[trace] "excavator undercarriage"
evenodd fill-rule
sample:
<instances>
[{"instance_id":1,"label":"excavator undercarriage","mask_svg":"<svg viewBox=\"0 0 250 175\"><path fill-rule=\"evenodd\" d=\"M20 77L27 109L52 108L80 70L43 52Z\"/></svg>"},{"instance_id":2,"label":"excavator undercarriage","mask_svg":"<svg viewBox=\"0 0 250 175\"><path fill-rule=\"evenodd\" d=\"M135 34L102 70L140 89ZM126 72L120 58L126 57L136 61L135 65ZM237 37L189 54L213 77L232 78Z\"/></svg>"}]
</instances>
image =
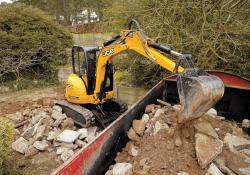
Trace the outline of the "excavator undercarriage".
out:
<instances>
[{"instance_id":1,"label":"excavator undercarriage","mask_svg":"<svg viewBox=\"0 0 250 175\"><path fill-rule=\"evenodd\" d=\"M109 100L108 100L104 103L100 105L94 105L90 104L84 105L79 105L68 102L64 100L62 101L58 101L55 103L61 107L62 107L62 111L69 117L72 118L77 125L84 128L88 127L92 125L96 125L103 129L110 123L113 121L124 112L128 109L127 104L118 99L114 98L113 98Z\"/></svg>"}]
</instances>

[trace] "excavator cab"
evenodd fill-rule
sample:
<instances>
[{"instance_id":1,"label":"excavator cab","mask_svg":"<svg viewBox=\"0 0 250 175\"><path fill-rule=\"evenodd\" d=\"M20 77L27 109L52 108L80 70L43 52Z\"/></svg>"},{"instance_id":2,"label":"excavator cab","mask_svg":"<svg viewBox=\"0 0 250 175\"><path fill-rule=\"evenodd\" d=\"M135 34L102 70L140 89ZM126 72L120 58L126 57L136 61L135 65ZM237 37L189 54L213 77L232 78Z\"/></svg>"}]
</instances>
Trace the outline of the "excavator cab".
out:
<instances>
[{"instance_id":1,"label":"excavator cab","mask_svg":"<svg viewBox=\"0 0 250 175\"><path fill-rule=\"evenodd\" d=\"M87 94L90 95L94 93L96 81L96 73L97 59L100 51L99 46L73 46L72 49L72 63L73 73L79 76L83 81L87 91ZM112 91L113 89L113 71L109 71L106 76L107 76L105 91ZM112 67L112 64L108 66Z\"/></svg>"},{"instance_id":2,"label":"excavator cab","mask_svg":"<svg viewBox=\"0 0 250 175\"><path fill-rule=\"evenodd\" d=\"M65 98L66 96L67 101L57 101L56 104L62 107L64 113L68 116L72 118L76 124L82 127L87 127L96 122L100 127L105 128L107 124L114 120L122 113L127 109L127 105L121 101L117 99L113 98L113 69L111 61L105 65L104 79L102 82L102 91L98 94L102 95L105 101L101 105L95 95L97 74L97 66L100 50L99 46L72 46L72 65L73 73L69 74L69 75L66 81Z\"/></svg>"},{"instance_id":3,"label":"excavator cab","mask_svg":"<svg viewBox=\"0 0 250 175\"><path fill-rule=\"evenodd\" d=\"M72 63L73 73L79 76L83 81L86 88L87 92L88 95L93 93L95 86L96 66L97 61L96 59L99 53L99 49L98 46L73 46L72 51Z\"/></svg>"}]
</instances>

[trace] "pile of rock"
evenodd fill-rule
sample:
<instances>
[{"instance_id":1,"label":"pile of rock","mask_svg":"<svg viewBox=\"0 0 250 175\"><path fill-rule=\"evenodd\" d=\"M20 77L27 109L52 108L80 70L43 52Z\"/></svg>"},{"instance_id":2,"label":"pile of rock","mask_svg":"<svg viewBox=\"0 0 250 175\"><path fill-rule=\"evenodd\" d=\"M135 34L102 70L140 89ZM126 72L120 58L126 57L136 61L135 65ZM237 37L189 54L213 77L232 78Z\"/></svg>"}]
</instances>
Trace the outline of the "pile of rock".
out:
<instances>
[{"instance_id":1,"label":"pile of rock","mask_svg":"<svg viewBox=\"0 0 250 175\"><path fill-rule=\"evenodd\" d=\"M17 112L6 116L9 118L15 123L16 139L12 144L12 148L16 151L28 157L36 154L39 152L55 152L64 161L68 160L78 149L83 147L89 142L95 138L97 134L97 127L83 128L79 128L74 125L74 120L68 117L62 113L62 107L55 105L52 107L48 105L44 106L39 105L30 109L26 109L21 112Z\"/></svg>"},{"instance_id":2,"label":"pile of rock","mask_svg":"<svg viewBox=\"0 0 250 175\"><path fill-rule=\"evenodd\" d=\"M237 175L250 175L250 141L248 136L234 123L226 121L224 117L217 116L217 112L213 109L209 110L207 114L200 118L182 125L177 125L177 116L180 109L180 105L171 106L170 104L159 105L151 104L146 107L145 112L140 120L134 120L131 127L128 132L129 141L123 151L118 153L115 159L116 164L111 166L105 175L124 175L169 174L186 175L190 174L213 175ZM243 127L249 127L246 119Z\"/></svg>"}]
</instances>

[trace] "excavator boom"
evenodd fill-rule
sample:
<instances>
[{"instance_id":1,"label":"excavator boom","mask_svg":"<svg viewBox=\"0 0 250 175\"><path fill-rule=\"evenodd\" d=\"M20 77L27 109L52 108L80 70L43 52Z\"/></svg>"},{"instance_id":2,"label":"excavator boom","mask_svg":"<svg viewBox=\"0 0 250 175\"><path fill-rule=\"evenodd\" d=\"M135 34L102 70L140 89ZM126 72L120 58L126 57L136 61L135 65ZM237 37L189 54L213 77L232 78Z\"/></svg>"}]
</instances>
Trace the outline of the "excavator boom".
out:
<instances>
[{"instance_id":1,"label":"excavator boom","mask_svg":"<svg viewBox=\"0 0 250 175\"><path fill-rule=\"evenodd\" d=\"M72 57L73 73L70 74L66 82L66 94L65 94L67 101L74 104L74 106L64 103L58 104L64 107L65 111L74 116L75 120L85 126L89 125L92 117L89 115L91 111L98 111L101 115L106 117L110 115L112 116L110 106L117 106L117 108L113 110L113 113L119 114L119 110L121 113L125 108L119 103L113 100L113 76L112 61L116 56L122 52L131 50L136 52L152 62L161 66L167 70L174 73L178 73L177 82L180 103L182 107L180 111L178 121L181 123L201 116L209 110L224 94L224 87L223 83L218 77L210 75L204 71L194 66L191 55L183 54L173 50L169 47L157 43L145 36L137 21L132 21L128 30L122 30L120 33L110 40L104 43L102 47L96 46L74 46L72 49ZM136 24L136 29L132 29L133 24ZM176 61L169 57L177 57ZM78 64L78 68L75 70L75 64ZM96 120L102 120L97 117L96 116ZM79 105L83 108L80 108L76 105ZM78 53L82 51L82 55ZM105 110L107 114L103 114ZM87 113L86 111L90 109Z\"/></svg>"},{"instance_id":2,"label":"excavator boom","mask_svg":"<svg viewBox=\"0 0 250 175\"><path fill-rule=\"evenodd\" d=\"M130 29L121 31L121 33L105 43L103 48L101 49L99 58L98 59L96 85L95 94L99 94L103 91L102 88L102 84L104 79L105 71L105 64L113 59L113 57L123 51L132 50L138 53L156 64L158 64L170 72L174 72L178 73L177 84L181 108L178 121L181 123L185 121L200 117L210 109L223 96L224 92L224 86L222 81L218 77L210 75L204 71L200 69L195 67L190 55L182 54L175 51L163 45L153 42L145 36L142 32L138 30L134 30ZM166 54L177 57L177 61L176 63L171 59L166 56ZM185 62L185 69L180 66L181 62ZM137 27L139 28L137 23Z\"/></svg>"}]
</instances>

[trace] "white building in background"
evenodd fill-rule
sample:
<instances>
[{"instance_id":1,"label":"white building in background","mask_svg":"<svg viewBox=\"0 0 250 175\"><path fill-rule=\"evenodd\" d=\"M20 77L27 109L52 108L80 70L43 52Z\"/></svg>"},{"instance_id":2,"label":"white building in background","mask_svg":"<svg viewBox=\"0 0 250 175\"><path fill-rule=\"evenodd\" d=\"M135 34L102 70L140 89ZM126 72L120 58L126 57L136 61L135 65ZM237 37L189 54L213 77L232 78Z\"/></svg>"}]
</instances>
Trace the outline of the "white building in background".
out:
<instances>
[{"instance_id":1,"label":"white building in background","mask_svg":"<svg viewBox=\"0 0 250 175\"><path fill-rule=\"evenodd\" d=\"M96 12L92 10L90 11L90 15L88 18L88 10L86 9L84 10L78 14L77 14L75 18L74 19L72 15L70 18L71 23L72 21L72 25L81 24L85 24L99 22L100 20L100 19ZM5 3L12 3L18 0L0 0L0 4ZM60 21L64 21L65 19L65 17L61 15L60 15L58 20ZM56 20L56 17L55 18Z\"/></svg>"},{"instance_id":2,"label":"white building in background","mask_svg":"<svg viewBox=\"0 0 250 175\"><path fill-rule=\"evenodd\" d=\"M90 15L89 19L88 18L88 12L87 10L83 10L81 13L77 14L76 18L74 19L72 19L72 25L81 24L86 24L90 23L99 22L100 20L96 12L95 11L91 11L90 14ZM89 20L90 20L91 21L87 21Z\"/></svg>"},{"instance_id":3,"label":"white building in background","mask_svg":"<svg viewBox=\"0 0 250 175\"><path fill-rule=\"evenodd\" d=\"M12 0L0 0L0 4L3 3L12 3Z\"/></svg>"}]
</instances>

